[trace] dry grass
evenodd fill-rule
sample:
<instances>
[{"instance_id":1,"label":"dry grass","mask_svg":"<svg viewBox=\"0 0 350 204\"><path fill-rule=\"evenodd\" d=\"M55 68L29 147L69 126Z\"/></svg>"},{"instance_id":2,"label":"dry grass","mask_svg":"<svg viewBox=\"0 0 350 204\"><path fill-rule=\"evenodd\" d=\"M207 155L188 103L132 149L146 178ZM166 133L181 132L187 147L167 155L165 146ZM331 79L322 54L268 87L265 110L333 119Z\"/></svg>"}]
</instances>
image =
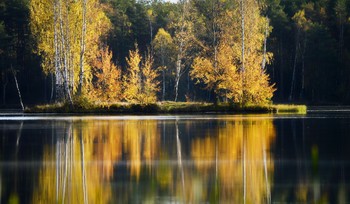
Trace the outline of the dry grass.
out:
<instances>
[{"instance_id":1,"label":"dry grass","mask_svg":"<svg viewBox=\"0 0 350 204\"><path fill-rule=\"evenodd\" d=\"M25 112L32 113L80 113L103 114L147 114L170 113L273 113L282 114L287 113L302 114L306 114L308 108L304 105L253 105L241 106L234 104L223 103L219 104L199 102L173 102L169 101L150 104L113 103L93 103L83 100L81 101L76 101L74 107L72 107L65 103L60 103L41 105L26 109Z\"/></svg>"}]
</instances>

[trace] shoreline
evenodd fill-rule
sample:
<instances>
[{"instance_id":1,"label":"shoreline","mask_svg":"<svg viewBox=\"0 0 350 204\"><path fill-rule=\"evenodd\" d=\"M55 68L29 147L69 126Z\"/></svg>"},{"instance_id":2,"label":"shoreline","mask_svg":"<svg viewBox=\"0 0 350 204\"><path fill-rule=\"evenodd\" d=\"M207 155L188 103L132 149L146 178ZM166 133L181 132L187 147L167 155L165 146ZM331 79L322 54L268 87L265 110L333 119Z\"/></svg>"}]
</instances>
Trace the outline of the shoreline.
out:
<instances>
[{"instance_id":1,"label":"shoreline","mask_svg":"<svg viewBox=\"0 0 350 204\"><path fill-rule=\"evenodd\" d=\"M244 114L252 114L256 113L260 114L264 113L287 114L287 113L294 114L307 114L307 107L304 105L288 105L282 104L260 105L254 105L240 106L233 104L222 103L220 104L193 102L157 102L159 103L147 104L117 103L100 103L76 104L72 109L68 104L58 103L53 104L39 105L25 109L23 113L34 113L81 114L95 114L99 115L102 114L121 115L125 114L132 115L141 114L139 115L152 114L188 114L192 113L201 114L223 114L227 113Z\"/></svg>"}]
</instances>

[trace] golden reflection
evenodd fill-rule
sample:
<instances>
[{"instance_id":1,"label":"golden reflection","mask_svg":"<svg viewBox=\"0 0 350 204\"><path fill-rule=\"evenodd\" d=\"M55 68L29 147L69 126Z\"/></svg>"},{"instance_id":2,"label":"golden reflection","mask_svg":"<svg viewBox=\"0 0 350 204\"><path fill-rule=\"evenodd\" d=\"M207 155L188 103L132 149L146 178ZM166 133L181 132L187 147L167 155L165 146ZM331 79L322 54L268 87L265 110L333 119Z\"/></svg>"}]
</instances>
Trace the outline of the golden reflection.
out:
<instances>
[{"instance_id":1,"label":"golden reflection","mask_svg":"<svg viewBox=\"0 0 350 204\"><path fill-rule=\"evenodd\" d=\"M205 178L209 175L217 175L217 181L220 185L219 197L221 202L244 203L270 203L270 193L273 170L273 160L269 152L272 143L275 137L275 132L272 120L267 120L244 118L243 119L227 121L223 122L218 129L215 137L210 135L204 138L197 138L192 142L191 153L193 159L196 167Z\"/></svg>"},{"instance_id":2,"label":"golden reflection","mask_svg":"<svg viewBox=\"0 0 350 204\"><path fill-rule=\"evenodd\" d=\"M153 159L157 156L157 154L159 143L159 133L157 129L157 122L153 120L137 120L135 121L128 121L123 123L123 145L125 149L125 152L128 156L128 160L130 168L130 172L132 176L135 176L137 180L139 179L141 168L142 161L145 161L146 165L150 167Z\"/></svg>"},{"instance_id":3,"label":"golden reflection","mask_svg":"<svg viewBox=\"0 0 350 204\"><path fill-rule=\"evenodd\" d=\"M55 146L45 147L43 157L43 166L39 175L39 183L34 192L33 199L33 203L102 203L107 203L111 195L111 191L110 186L104 184L103 174L99 173L100 169L99 165L94 165L90 164L95 160L96 155L94 154L93 147L94 143L90 141L86 132L75 128L72 122L68 122L64 124L59 124L64 127L64 133L57 132L57 141Z\"/></svg>"},{"instance_id":4,"label":"golden reflection","mask_svg":"<svg viewBox=\"0 0 350 204\"><path fill-rule=\"evenodd\" d=\"M46 145L43 152L43 163L34 192L32 203L114 203L118 200L123 203L140 201L155 202L168 201L186 203L199 203L209 201L213 203L269 203L273 170L273 161L269 152L272 143L275 137L275 130L272 120L248 118L243 117L238 119L215 120L211 125L206 126L209 122L198 122L187 120L166 121L148 120L107 120L103 121L93 120L53 122L53 138L57 139L50 145ZM126 170L130 174L117 175L116 166L122 166L122 172ZM111 183L116 182L124 187L112 189ZM133 200L137 198L142 200Z\"/></svg>"},{"instance_id":5,"label":"golden reflection","mask_svg":"<svg viewBox=\"0 0 350 204\"><path fill-rule=\"evenodd\" d=\"M53 124L59 128L54 135L57 139L56 144L51 146L47 145L44 147L43 160L43 166L39 174L39 181L35 188L32 203L105 203L111 202L112 194L110 183L114 173L114 164L119 162L124 154L132 176L138 179L141 171L141 163L143 159L149 167L157 152L158 142L157 123L154 121L143 121L114 122L116 121L86 121L56 122ZM64 132L60 131L63 126Z\"/></svg>"}]
</instances>

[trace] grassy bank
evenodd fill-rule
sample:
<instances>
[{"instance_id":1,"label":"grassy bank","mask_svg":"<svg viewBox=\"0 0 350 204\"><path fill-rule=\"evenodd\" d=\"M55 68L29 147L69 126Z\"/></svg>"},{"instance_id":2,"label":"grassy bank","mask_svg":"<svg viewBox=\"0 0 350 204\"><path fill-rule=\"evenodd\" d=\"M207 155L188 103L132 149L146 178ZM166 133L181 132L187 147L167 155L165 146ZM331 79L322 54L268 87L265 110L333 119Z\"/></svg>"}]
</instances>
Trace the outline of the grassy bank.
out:
<instances>
[{"instance_id":1,"label":"grassy bank","mask_svg":"<svg viewBox=\"0 0 350 204\"><path fill-rule=\"evenodd\" d=\"M76 103L73 108L67 104L61 103L34 106L25 110L26 113L80 113L103 114L148 114L192 113L278 113L280 114L287 113L306 114L307 108L303 105L268 105L258 106L256 105L240 106L232 104L214 104L210 103L188 102L165 102L150 104L141 104L119 103L93 103L83 102L81 103Z\"/></svg>"}]
</instances>

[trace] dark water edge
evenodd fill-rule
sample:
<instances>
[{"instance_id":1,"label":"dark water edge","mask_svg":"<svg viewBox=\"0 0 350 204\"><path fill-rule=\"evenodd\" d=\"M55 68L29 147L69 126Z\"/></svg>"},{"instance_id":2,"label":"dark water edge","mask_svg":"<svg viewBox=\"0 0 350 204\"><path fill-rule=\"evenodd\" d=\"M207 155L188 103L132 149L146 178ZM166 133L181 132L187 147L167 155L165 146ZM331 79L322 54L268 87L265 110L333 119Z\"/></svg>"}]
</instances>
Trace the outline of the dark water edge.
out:
<instances>
[{"instance_id":1,"label":"dark water edge","mask_svg":"<svg viewBox=\"0 0 350 204\"><path fill-rule=\"evenodd\" d=\"M23 116L0 117L1 146L0 155L1 203L7 203L17 200L21 203L54 203L59 202L84 203L84 201L91 203L167 203L171 202L184 203L257 203L349 203L350 137L350 116L345 113L317 113L305 115L203 115L155 116L73 116Z\"/></svg>"}]
</instances>

